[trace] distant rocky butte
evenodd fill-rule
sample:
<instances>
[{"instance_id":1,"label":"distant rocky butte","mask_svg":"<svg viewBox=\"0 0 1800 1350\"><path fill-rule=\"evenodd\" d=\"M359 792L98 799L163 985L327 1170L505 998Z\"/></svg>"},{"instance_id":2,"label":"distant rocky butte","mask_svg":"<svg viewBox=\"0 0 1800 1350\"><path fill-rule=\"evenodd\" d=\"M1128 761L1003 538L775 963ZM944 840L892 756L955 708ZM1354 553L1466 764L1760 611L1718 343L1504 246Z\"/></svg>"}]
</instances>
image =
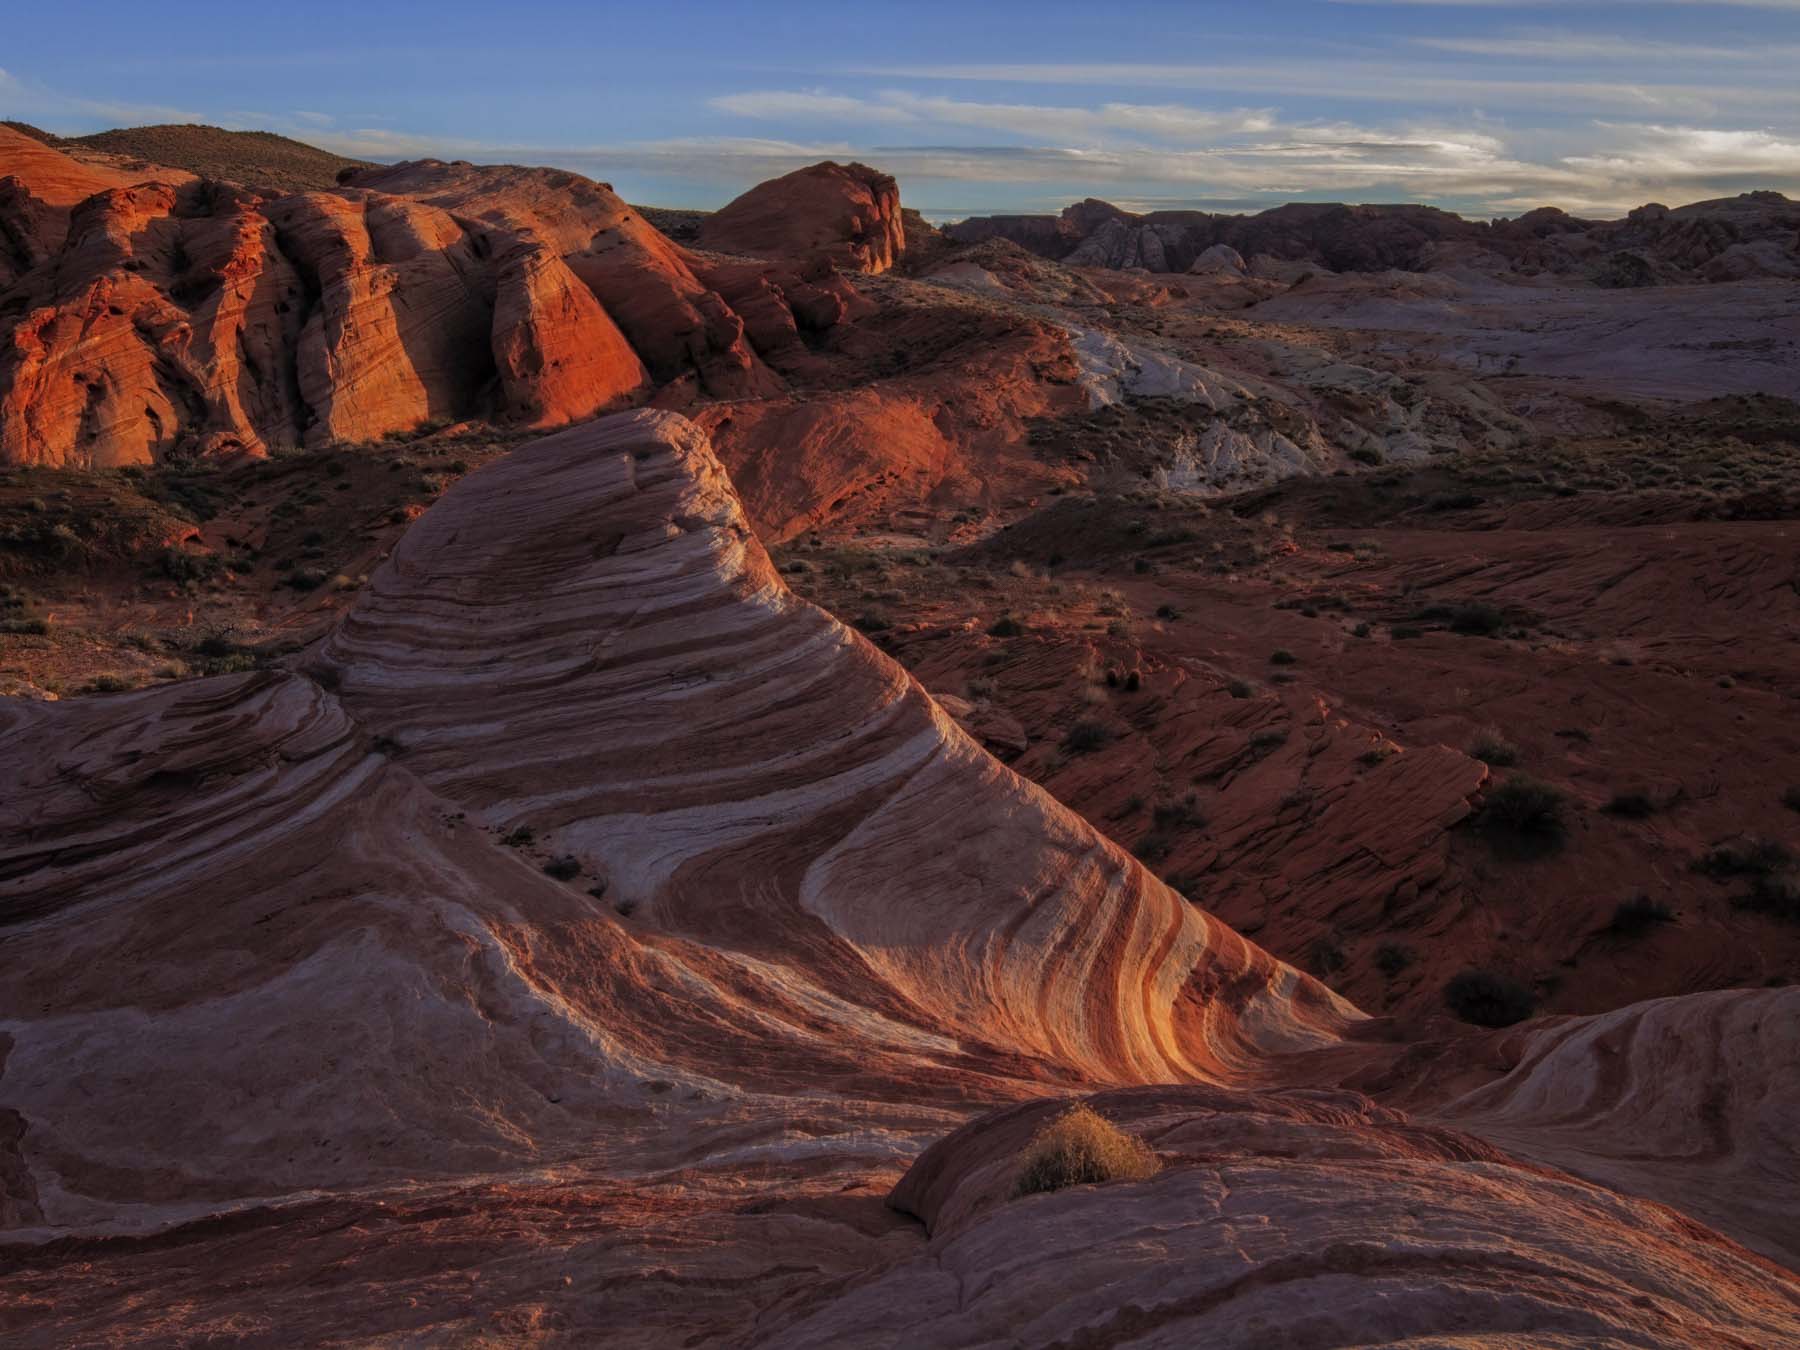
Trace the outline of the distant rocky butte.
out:
<instances>
[{"instance_id":1,"label":"distant rocky butte","mask_svg":"<svg viewBox=\"0 0 1800 1350\"><path fill-rule=\"evenodd\" d=\"M847 270L878 273L891 269L907 247L897 182L891 177L858 162L845 165L825 161L759 184L700 222L696 241L704 248L755 256L818 257Z\"/></svg>"},{"instance_id":2,"label":"distant rocky butte","mask_svg":"<svg viewBox=\"0 0 1800 1350\"><path fill-rule=\"evenodd\" d=\"M472 416L549 427L655 397L665 404L772 394L785 384L758 352L798 349L798 331L838 323L854 299L817 247L843 219L855 222L866 266L887 265L899 214L891 180L839 170L809 184L797 207L831 215L787 260L752 277L720 273L749 314L724 299L703 262L671 243L603 185L561 171L427 161L350 173L336 190L281 195L149 168L157 182L94 168L11 128L0 127L0 462L98 468L180 456L252 454L377 437Z\"/></svg>"},{"instance_id":3,"label":"distant rocky butte","mask_svg":"<svg viewBox=\"0 0 1800 1350\"><path fill-rule=\"evenodd\" d=\"M1553 208L1538 209L1512 220L1474 221L1429 206L1293 203L1249 216L1173 210L1138 215L1092 197L1068 207L1058 216L1006 215L975 217L944 227L944 234L959 244L1000 237L1068 265L1144 269L1157 273L1213 272L1229 266L1232 253L1264 266L1299 263L1335 271L1429 271L1460 265L1497 270L1581 275L1602 285L1643 285L1685 281L1727 281L1759 276L1800 277L1800 205L1775 192L1762 191L1677 208L1647 205L1618 221L1585 221Z\"/></svg>"},{"instance_id":4,"label":"distant rocky butte","mask_svg":"<svg viewBox=\"0 0 1800 1350\"><path fill-rule=\"evenodd\" d=\"M1178 895L1081 819L989 757L900 666L782 585L701 431L675 414L640 410L569 429L478 470L424 515L326 638L281 668L63 704L0 704L0 916L0 1203L9 1297L0 1317L20 1344L135 1337L457 1340L488 1333L785 1346L1110 1342L1472 1343L1529 1328L1574 1342L1776 1345L1800 1338L1793 1227L1800 989L1735 991L1410 1045ZM1149 1180L1013 1198L1018 1150L1065 1096L1094 1094L1097 1107L1156 1148L1164 1169Z\"/></svg>"}]
</instances>

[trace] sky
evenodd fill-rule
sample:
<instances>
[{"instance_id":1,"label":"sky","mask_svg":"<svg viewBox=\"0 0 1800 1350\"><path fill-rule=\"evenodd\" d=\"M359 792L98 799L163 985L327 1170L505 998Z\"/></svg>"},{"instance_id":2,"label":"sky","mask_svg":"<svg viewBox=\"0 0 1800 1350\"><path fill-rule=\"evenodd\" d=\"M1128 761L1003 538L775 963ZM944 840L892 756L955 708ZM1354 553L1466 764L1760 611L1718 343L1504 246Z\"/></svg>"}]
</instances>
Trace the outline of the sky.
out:
<instances>
[{"instance_id":1,"label":"sky","mask_svg":"<svg viewBox=\"0 0 1800 1350\"><path fill-rule=\"evenodd\" d=\"M383 160L429 156L558 165L605 181L639 204L716 207L754 183L823 158L863 160L898 177L904 201L938 220L998 211L1051 211L1090 195L1136 209L1253 210L1291 200L1419 201L1479 216L1514 215L1543 204L1603 216L1654 200L1670 205L1768 187L1800 197L1800 0L1252 0L1248 3L1025 0L752 3L721 0L563 4L503 0L205 3L17 2L0 33L0 114L68 135L120 125L178 121L277 131L347 154Z\"/></svg>"}]
</instances>

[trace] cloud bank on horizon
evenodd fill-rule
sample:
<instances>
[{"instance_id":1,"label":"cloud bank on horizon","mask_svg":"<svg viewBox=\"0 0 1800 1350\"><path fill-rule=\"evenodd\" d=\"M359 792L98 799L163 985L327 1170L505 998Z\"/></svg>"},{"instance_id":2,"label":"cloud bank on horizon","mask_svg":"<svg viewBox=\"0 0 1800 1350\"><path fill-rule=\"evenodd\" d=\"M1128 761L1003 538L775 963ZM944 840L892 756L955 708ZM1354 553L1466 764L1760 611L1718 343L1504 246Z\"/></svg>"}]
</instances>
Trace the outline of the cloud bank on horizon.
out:
<instances>
[{"instance_id":1,"label":"cloud bank on horizon","mask_svg":"<svg viewBox=\"0 0 1800 1350\"><path fill-rule=\"evenodd\" d=\"M1654 199L1671 205L1758 188L1800 193L1800 0L1271 0L1261 5L995 0L980 6L917 0L900 14L804 0L756 7L722 0L671 0L657 8L524 2L503 11L455 0L420 9L315 3L304 39L281 14L203 0L179 6L181 25L139 6L92 4L92 23L37 6L13 20L0 65L0 113L68 133L149 121L193 121L284 132L343 153L381 159L429 156L550 163L611 181L628 199L671 205L715 206L756 181L821 158L860 158L900 177L906 201L936 216L1051 209L1092 194L1140 208L1257 209L1291 200L1422 201L1475 215L1514 214L1542 205L1608 215Z\"/></svg>"}]
</instances>

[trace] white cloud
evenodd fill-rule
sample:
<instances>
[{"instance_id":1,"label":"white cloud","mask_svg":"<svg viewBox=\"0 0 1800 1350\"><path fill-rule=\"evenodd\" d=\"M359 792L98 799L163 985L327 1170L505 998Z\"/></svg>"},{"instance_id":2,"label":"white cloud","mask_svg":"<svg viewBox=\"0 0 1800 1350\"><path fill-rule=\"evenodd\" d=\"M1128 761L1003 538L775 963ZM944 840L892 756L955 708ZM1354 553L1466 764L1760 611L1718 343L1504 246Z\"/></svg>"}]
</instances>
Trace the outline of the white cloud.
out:
<instances>
[{"instance_id":1,"label":"white cloud","mask_svg":"<svg viewBox=\"0 0 1800 1350\"><path fill-rule=\"evenodd\" d=\"M912 113L900 107L878 105L862 98L835 95L819 91L759 91L718 96L708 100L709 107L738 116L770 120L791 119L851 119L862 122L905 123L918 120Z\"/></svg>"},{"instance_id":2,"label":"white cloud","mask_svg":"<svg viewBox=\"0 0 1800 1350\"><path fill-rule=\"evenodd\" d=\"M1065 140L1094 141L1120 132L1157 138L1185 138L1270 129L1275 123L1271 109L1209 110L1174 104L1146 105L1112 102L1095 107L1000 103L957 99L896 89L881 91L871 98L835 94L818 90L745 92L710 98L709 107L734 115L763 120L797 120L820 119L878 125L955 126Z\"/></svg>"},{"instance_id":3,"label":"white cloud","mask_svg":"<svg viewBox=\"0 0 1800 1350\"><path fill-rule=\"evenodd\" d=\"M1065 86L1106 85L1203 89L1207 91L1375 101L1388 104L1506 107L1538 114L1557 112L1591 115L1626 112L1692 119L1712 117L1734 111L1741 115L1800 114L1800 83L1784 74L1701 83L1646 78L1623 80L1506 78L1495 74L1492 65L1450 70L1437 62L1346 58L1332 60L1298 59L1276 65L1096 63L1064 64L945 64L861 67L843 73L874 78L951 80L978 83L1028 83Z\"/></svg>"}]
</instances>

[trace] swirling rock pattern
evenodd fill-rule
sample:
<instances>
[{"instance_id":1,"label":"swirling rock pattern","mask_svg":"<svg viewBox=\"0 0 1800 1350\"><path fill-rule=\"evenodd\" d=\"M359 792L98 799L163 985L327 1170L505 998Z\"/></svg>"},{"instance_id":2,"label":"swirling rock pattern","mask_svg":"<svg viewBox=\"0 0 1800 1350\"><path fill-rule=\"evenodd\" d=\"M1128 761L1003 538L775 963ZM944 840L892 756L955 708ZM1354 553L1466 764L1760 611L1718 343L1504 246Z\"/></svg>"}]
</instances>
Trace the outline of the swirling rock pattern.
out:
<instances>
[{"instance_id":1,"label":"swirling rock pattern","mask_svg":"<svg viewBox=\"0 0 1800 1350\"><path fill-rule=\"evenodd\" d=\"M1782 1272L1666 1209L1521 1164L1467 1134L1421 1126L1350 1092L1227 1093L1203 1088L1141 1088L1099 1095L1094 1108L1156 1147L1165 1169L1152 1179L1008 1200L1021 1148L1059 1105L1033 1102L983 1118L926 1152L895 1191L895 1203L921 1216L931 1233L925 1250L841 1297L767 1327L767 1343L788 1346L988 1345L1083 1346L1510 1344L1758 1345L1790 1342L1800 1331L1795 1283Z\"/></svg>"},{"instance_id":2,"label":"swirling rock pattern","mask_svg":"<svg viewBox=\"0 0 1800 1350\"><path fill-rule=\"evenodd\" d=\"M224 677L121 698L5 709L9 794L0 872L6 926L4 1105L30 1124L12 1148L8 1218L23 1226L177 1218L197 1206L294 1191L474 1172L568 1154L603 1127L623 1137L672 1111L710 1119L727 1104L800 1091L958 1102L1057 1084L1261 1076L1272 1058L1329 1044L1357 1013L1190 906L1073 815L990 759L899 669L855 634L783 590L698 429L673 415L644 413L553 436L479 474L429 513L302 673ZM572 859L582 875L553 881L544 859ZM94 1112L92 1103L130 1100L131 1113Z\"/></svg>"},{"instance_id":3,"label":"swirling rock pattern","mask_svg":"<svg viewBox=\"0 0 1800 1350\"><path fill-rule=\"evenodd\" d=\"M1766 1193L1760 1212L1721 1202L1705 1215L1750 1236L1794 1194L1774 1133L1791 1138L1795 1091L1772 1065L1792 1039L1792 1001L1718 995L1717 1041L1770 1054L1763 1076L1679 1041L1645 1065L1762 1101L1727 1164L1660 1172L1625 1153L1648 1120L1680 1151L1679 1114L1581 1098L1582 1056L1618 1034L1600 1018L1413 1048L1164 887L1086 823L988 757L898 665L780 584L700 429L672 413L637 412L562 431L470 475L419 521L335 630L291 667L76 702L0 708L0 1114L0 1329L13 1344L198 1339L581 1339L633 1334L645 1344L1079 1343L1369 1339L1546 1332L1567 1339L1763 1345L1794 1337L1800 1290L1778 1266L1654 1202L1723 1176ZM1100 1097L1172 1163L1152 1181L1006 1203L1012 1153L1057 1097L1148 1081L1188 1084ZM1515 1161L1484 1140L1334 1086L1350 1078L1429 1108L1437 1081L1492 1083L1443 1109L1457 1126L1564 1167L1579 1149L1592 1182ZM920 1151L992 1103L1001 1113Z\"/></svg>"}]
</instances>

